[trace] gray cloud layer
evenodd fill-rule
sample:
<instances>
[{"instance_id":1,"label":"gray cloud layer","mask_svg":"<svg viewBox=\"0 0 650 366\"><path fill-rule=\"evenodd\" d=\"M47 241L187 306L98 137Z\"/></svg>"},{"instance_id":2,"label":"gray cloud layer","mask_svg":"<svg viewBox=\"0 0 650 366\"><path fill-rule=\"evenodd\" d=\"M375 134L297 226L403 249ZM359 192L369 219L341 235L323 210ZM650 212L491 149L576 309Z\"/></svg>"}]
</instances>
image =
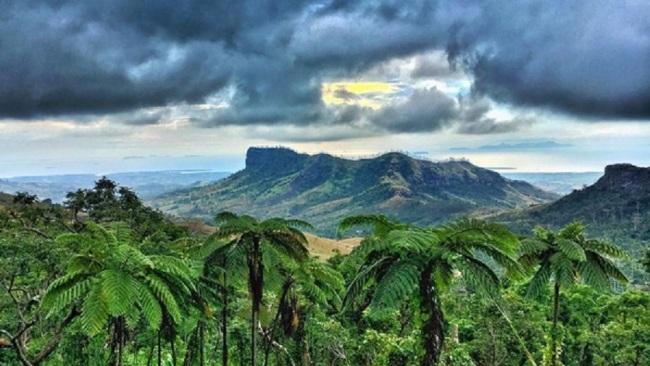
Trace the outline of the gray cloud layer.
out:
<instances>
[{"instance_id":1,"label":"gray cloud layer","mask_svg":"<svg viewBox=\"0 0 650 366\"><path fill-rule=\"evenodd\" d=\"M459 133L487 133L508 132L531 122L524 119L498 122L486 117L488 110L481 96L522 106L545 107L589 118L650 119L650 3L641 1L600 1L596 2L531 0L518 2L448 1L242 1L168 1L143 2L124 0L68 1L0 0L0 113L0 117L24 119L50 116L117 113L230 98L230 107L199 119L206 127L233 124L350 124L362 117L388 131L408 132L433 131L460 120ZM473 101L454 105L454 100L435 90L416 90L404 104L386 106L380 116L358 107L329 108L322 104L320 88L322 80L353 77L375 65L394 58L427 52L436 49L446 49L450 60L475 78ZM438 63L421 61L413 76L448 76ZM154 124L162 118L162 114L138 114L124 122L134 124Z\"/></svg>"}]
</instances>

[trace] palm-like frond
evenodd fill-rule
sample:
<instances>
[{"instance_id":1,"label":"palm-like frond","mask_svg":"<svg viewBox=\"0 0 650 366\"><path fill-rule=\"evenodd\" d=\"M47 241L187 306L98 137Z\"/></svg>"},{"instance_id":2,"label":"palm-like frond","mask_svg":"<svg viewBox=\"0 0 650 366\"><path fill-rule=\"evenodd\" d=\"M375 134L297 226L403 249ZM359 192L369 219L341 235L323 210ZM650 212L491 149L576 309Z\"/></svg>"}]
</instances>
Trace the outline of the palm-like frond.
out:
<instances>
[{"instance_id":1,"label":"palm-like frond","mask_svg":"<svg viewBox=\"0 0 650 366\"><path fill-rule=\"evenodd\" d=\"M622 258L626 253L614 245L591 239L587 239L584 234L585 226L578 222L573 222L560 230L556 233L550 230L539 227L534 230L534 238L523 241L519 260L524 267L531 268L540 265L529 286L529 294L538 295L549 280L553 279L559 285L563 286L570 285L580 280L589 285L598 289L608 288L611 279L626 283L627 279L624 275L609 258Z\"/></svg>"},{"instance_id":2,"label":"palm-like frond","mask_svg":"<svg viewBox=\"0 0 650 366\"><path fill-rule=\"evenodd\" d=\"M417 288L419 280L419 268L414 262L407 260L398 260L393 263L379 280L371 304L373 308L392 308L409 298L413 291Z\"/></svg>"},{"instance_id":3,"label":"palm-like frond","mask_svg":"<svg viewBox=\"0 0 650 366\"><path fill-rule=\"evenodd\" d=\"M119 270L108 269L99 273L100 281L99 285L101 289L103 299L107 307L108 313L112 316L121 316L129 313L132 309L133 304L137 296L137 287L134 280L130 275Z\"/></svg>"},{"instance_id":4,"label":"palm-like frond","mask_svg":"<svg viewBox=\"0 0 650 366\"><path fill-rule=\"evenodd\" d=\"M532 298L536 298L542 295L548 284L551 278L552 274L551 266L550 262L544 262L540 267L535 273L532 278L528 283L527 296Z\"/></svg>"},{"instance_id":5,"label":"palm-like frond","mask_svg":"<svg viewBox=\"0 0 650 366\"><path fill-rule=\"evenodd\" d=\"M521 256L534 255L541 253L549 248L549 245L545 242L536 238L535 236L531 238L526 238L520 241L520 248L519 253Z\"/></svg>"},{"instance_id":6,"label":"palm-like frond","mask_svg":"<svg viewBox=\"0 0 650 366\"><path fill-rule=\"evenodd\" d=\"M84 300L81 311L80 320L81 325L85 332L91 335L95 335L103 330L108 321L109 315L108 307L102 291L101 287L97 286L92 288Z\"/></svg>"},{"instance_id":7,"label":"palm-like frond","mask_svg":"<svg viewBox=\"0 0 650 366\"><path fill-rule=\"evenodd\" d=\"M591 239L581 241L580 243L585 250L591 251L597 253L602 256L607 256L611 258L623 259L628 257L628 254L624 250L617 246L603 241Z\"/></svg>"},{"instance_id":8,"label":"palm-like frond","mask_svg":"<svg viewBox=\"0 0 650 366\"><path fill-rule=\"evenodd\" d=\"M160 327L163 315L161 306L158 300L149 287L141 283L136 283L137 289L138 301L145 319L146 319L148 324L151 329L156 330Z\"/></svg>"},{"instance_id":9,"label":"palm-like frond","mask_svg":"<svg viewBox=\"0 0 650 366\"><path fill-rule=\"evenodd\" d=\"M492 296L498 293L499 287L499 279L495 272L487 265L483 262L471 256L461 256L456 260L460 262L459 268L460 268L463 274L463 279L472 285L473 289L482 293Z\"/></svg>"},{"instance_id":10,"label":"palm-like frond","mask_svg":"<svg viewBox=\"0 0 650 366\"><path fill-rule=\"evenodd\" d=\"M181 318L181 313L180 308L176 299L166 282L160 277L157 275L152 273L144 276L144 281L148 286L156 297L161 306L166 310L175 322L179 322Z\"/></svg>"},{"instance_id":11,"label":"palm-like frond","mask_svg":"<svg viewBox=\"0 0 650 366\"><path fill-rule=\"evenodd\" d=\"M388 267L395 259L391 257L385 256L363 266L357 273L354 278L350 283L343 299L343 308L347 307L353 299L357 298L369 280L373 278L384 269Z\"/></svg>"},{"instance_id":12,"label":"palm-like frond","mask_svg":"<svg viewBox=\"0 0 650 366\"><path fill-rule=\"evenodd\" d=\"M344 232L356 227L370 227L373 231L373 235L380 238L384 238L390 231L398 229L405 229L407 225L394 221L383 215L360 215L354 216L347 217L340 222L337 229L338 236Z\"/></svg>"},{"instance_id":13,"label":"palm-like frond","mask_svg":"<svg viewBox=\"0 0 650 366\"><path fill-rule=\"evenodd\" d=\"M280 231L276 232L266 233L267 242L288 257L295 260L302 261L306 260L308 258L309 254L306 244L306 239L303 240L304 236L299 236L290 231Z\"/></svg>"},{"instance_id":14,"label":"palm-like frond","mask_svg":"<svg viewBox=\"0 0 650 366\"><path fill-rule=\"evenodd\" d=\"M81 233L63 235L57 239L57 243L66 245L77 253L71 259L68 265L68 273L52 283L44 297L43 308L56 312L75 303L80 305L80 316L82 328L91 335L100 331L112 318L123 317L129 325L135 325L143 316L151 328L158 329L164 313L168 313L174 322L178 322L181 317L180 303L184 303L196 293L196 272L183 261L173 256L153 255L146 255L129 241L132 236L124 232L116 233L89 222Z\"/></svg>"},{"instance_id":15,"label":"palm-like frond","mask_svg":"<svg viewBox=\"0 0 650 366\"><path fill-rule=\"evenodd\" d=\"M386 240L390 243L389 251L402 255L411 255L419 257L431 256L440 249L436 246L440 241L438 233L424 230L408 229L410 230L394 230L389 233Z\"/></svg>"},{"instance_id":16,"label":"palm-like frond","mask_svg":"<svg viewBox=\"0 0 650 366\"><path fill-rule=\"evenodd\" d=\"M573 240L560 238L556 242L557 248L561 251L563 255L572 260L581 262L586 260L585 252L581 246Z\"/></svg>"}]
</instances>

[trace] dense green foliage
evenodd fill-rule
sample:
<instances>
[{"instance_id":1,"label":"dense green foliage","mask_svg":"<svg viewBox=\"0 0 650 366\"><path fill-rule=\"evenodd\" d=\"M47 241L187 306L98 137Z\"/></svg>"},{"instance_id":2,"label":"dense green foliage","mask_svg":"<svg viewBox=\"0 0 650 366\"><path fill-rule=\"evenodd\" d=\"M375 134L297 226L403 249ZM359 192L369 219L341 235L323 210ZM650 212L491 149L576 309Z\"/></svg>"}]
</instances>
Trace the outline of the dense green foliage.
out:
<instances>
[{"instance_id":1,"label":"dense green foliage","mask_svg":"<svg viewBox=\"0 0 650 366\"><path fill-rule=\"evenodd\" d=\"M251 365L254 356L258 365L551 365L647 365L650 361L650 293L643 283L627 284L618 267L643 257L627 258L619 248L591 237L576 223L557 231L538 229L526 236L516 237L501 225L465 218L436 226L411 226L379 216L353 216L340 222L341 234L361 228L369 234L349 256L338 255L324 262L310 256L303 230L310 230L305 222L281 219L258 220L223 212L214 219L216 231L191 229L143 205L134 193L102 178L93 189L72 192L64 205L54 205L24 193L0 198L0 365ZM650 267L649 253L644 266Z\"/></svg>"}]
</instances>

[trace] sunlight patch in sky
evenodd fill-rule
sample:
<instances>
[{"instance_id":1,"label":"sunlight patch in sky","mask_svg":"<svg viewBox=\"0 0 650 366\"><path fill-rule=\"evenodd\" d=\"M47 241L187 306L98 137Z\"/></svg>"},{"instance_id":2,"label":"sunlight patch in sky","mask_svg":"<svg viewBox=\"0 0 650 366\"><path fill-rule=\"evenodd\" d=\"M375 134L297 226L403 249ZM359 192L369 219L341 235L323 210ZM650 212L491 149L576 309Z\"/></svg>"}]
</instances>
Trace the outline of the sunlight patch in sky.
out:
<instances>
[{"instance_id":1,"label":"sunlight patch in sky","mask_svg":"<svg viewBox=\"0 0 650 366\"><path fill-rule=\"evenodd\" d=\"M393 94L398 90L393 84L380 81L344 81L342 82L329 82L323 83L321 91L323 101L328 105L354 104L374 109L378 109L382 107L382 102L375 96L385 96Z\"/></svg>"}]
</instances>

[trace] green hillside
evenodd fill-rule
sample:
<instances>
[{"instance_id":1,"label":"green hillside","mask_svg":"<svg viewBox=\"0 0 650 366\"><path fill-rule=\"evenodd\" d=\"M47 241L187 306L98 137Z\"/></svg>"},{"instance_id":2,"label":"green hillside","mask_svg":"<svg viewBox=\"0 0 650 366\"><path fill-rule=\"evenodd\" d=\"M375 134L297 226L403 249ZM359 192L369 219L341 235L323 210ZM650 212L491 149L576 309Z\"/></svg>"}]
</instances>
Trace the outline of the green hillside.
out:
<instances>
[{"instance_id":1,"label":"green hillside","mask_svg":"<svg viewBox=\"0 0 650 366\"><path fill-rule=\"evenodd\" d=\"M348 160L325 154L312 155L300 154L286 148L250 148L247 153L245 169L217 183L167 194L151 202L155 207L176 215L209 218L221 210L252 214L259 217L280 216L301 218L310 221L323 233L331 233L337 222L347 215L369 213L383 213L411 223L429 224L467 214L488 213L504 209L520 208L542 203L557 198L554 194L540 190L525 182L509 180L492 171L475 166L466 161L433 162L414 159L399 153L389 153L372 159Z\"/></svg>"},{"instance_id":2,"label":"green hillside","mask_svg":"<svg viewBox=\"0 0 650 366\"><path fill-rule=\"evenodd\" d=\"M629 164L607 165L603 176L594 184L578 190L552 203L498 215L497 220L522 233L527 233L534 225L540 225L557 228L576 220L582 221L590 233L617 243L629 252L634 259L640 257L650 245L650 168L639 167Z\"/></svg>"}]
</instances>

